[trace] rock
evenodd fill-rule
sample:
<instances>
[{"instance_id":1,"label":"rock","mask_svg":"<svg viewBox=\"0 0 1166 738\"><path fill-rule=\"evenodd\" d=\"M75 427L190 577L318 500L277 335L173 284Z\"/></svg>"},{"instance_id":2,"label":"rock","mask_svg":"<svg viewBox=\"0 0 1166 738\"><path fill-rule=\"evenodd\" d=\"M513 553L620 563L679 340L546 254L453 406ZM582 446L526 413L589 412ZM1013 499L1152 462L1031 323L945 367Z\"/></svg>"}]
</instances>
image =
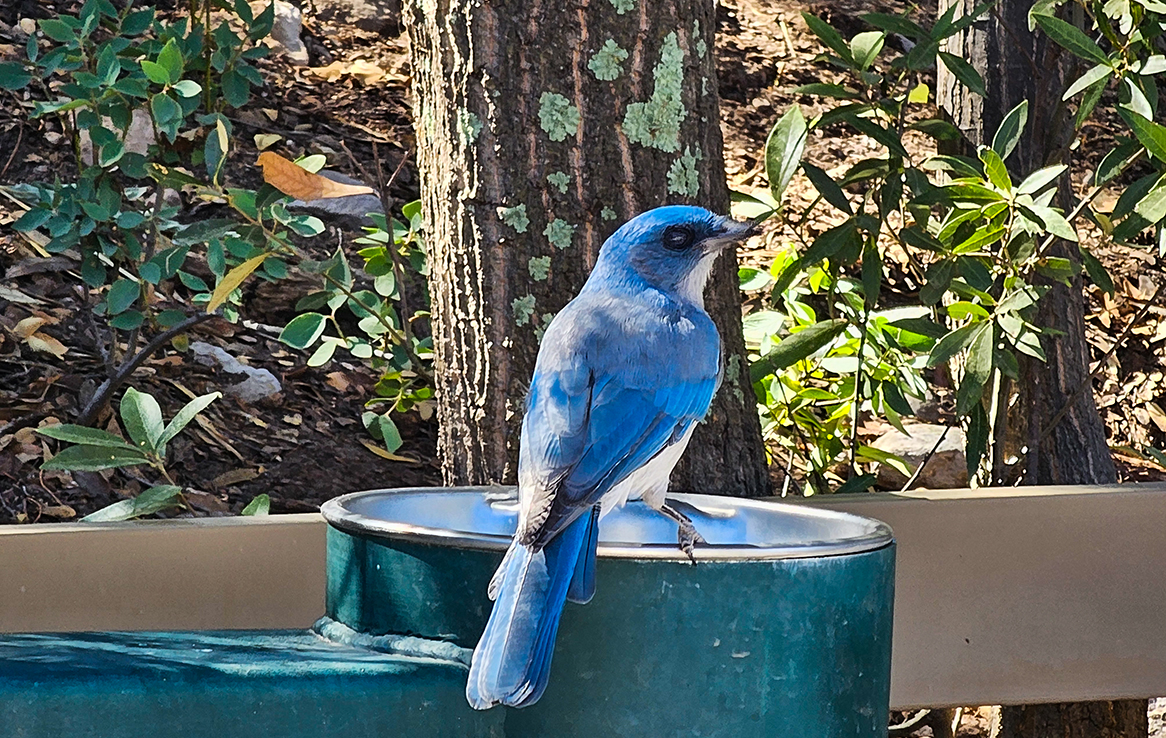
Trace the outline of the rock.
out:
<instances>
[{"instance_id":1,"label":"rock","mask_svg":"<svg viewBox=\"0 0 1166 738\"><path fill-rule=\"evenodd\" d=\"M967 487L968 477L965 450L965 436L960 428L951 428L944 439L926 465L913 486L919 488L942 489ZM875 448L903 459L911 470L915 469L936 445L945 430L944 426L925 424L906 424L905 428L911 435L906 435L896 430L890 430L870 444ZM879 486L890 489L901 489L908 479L898 471L885 464L880 464L877 471Z\"/></svg>"},{"instance_id":2,"label":"rock","mask_svg":"<svg viewBox=\"0 0 1166 738\"><path fill-rule=\"evenodd\" d=\"M300 37L302 29L302 13L299 8L284 0L272 0L275 7L273 27L270 33L273 49L283 54L295 65L301 66L309 64L308 52ZM269 3L265 0L258 0L250 3L254 16L265 10Z\"/></svg>"},{"instance_id":3,"label":"rock","mask_svg":"<svg viewBox=\"0 0 1166 738\"><path fill-rule=\"evenodd\" d=\"M354 25L362 30L384 34L393 32L399 29L402 5L401 0L315 0L315 19L339 25L343 24Z\"/></svg>"},{"instance_id":4,"label":"rock","mask_svg":"<svg viewBox=\"0 0 1166 738\"><path fill-rule=\"evenodd\" d=\"M247 404L271 397L281 392L282 387L278 379L267 369L251 367L243 363L222 348L203 342L193 342L190 348L197 362L210 366L217 366L226 374L243 375L247 378L240 382L224 387L224 392Z\"/></svg>"},{"instance_id":5,"label":"rock","mask_svg":"<svg viewBox=\"0 0 1166 738\"><path fill-rule=\"evenodd\" d=\"M356 230L363 226L370 226L374 223L367 217L369 213L385 213L379 196L371 194L360 194L342 197L321 199L308 201L295 200L287 204L287 208L309 213L345 229ZM335 171L321 170L319 174L331 180L345 184L360 185L364 183Z\"/></svg>"},{"instance_id":6,"label":"rock","mask_svg":"<svg viewBox=\"0 0 1166 738\"><path fill-rule=\"evenodd\" d=\"M153 125L148 111L144 107L133 109L130 125L124 139L124 146L127 153L146 155L150 146L156 142ZM88 130L82 129L79 134L82 161L88 165L93 164L93 145ZM110 130L116 130L110 118L103 117L102 125Z\"/></svg>"}]
</instances>

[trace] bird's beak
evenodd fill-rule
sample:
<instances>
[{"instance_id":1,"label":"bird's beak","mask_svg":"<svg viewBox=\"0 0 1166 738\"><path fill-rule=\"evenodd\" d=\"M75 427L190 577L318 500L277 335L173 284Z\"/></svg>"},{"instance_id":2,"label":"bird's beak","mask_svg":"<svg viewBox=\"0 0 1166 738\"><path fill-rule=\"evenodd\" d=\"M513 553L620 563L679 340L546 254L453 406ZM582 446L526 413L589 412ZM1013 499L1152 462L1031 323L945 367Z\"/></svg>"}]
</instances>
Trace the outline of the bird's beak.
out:
<instances>
[{"instance_id":1,"label":"bird's beak","mask_svg":"<svg viewBox=\"0 0 1166 738\"><path fill-rule=\"evenodd\" d=\"M719 234L705 240L706 252L717 252L741 242L760 231L757 224L751 221L739 221L726 216L722 216L718 225Z\"/></svg>"}]
</instances>

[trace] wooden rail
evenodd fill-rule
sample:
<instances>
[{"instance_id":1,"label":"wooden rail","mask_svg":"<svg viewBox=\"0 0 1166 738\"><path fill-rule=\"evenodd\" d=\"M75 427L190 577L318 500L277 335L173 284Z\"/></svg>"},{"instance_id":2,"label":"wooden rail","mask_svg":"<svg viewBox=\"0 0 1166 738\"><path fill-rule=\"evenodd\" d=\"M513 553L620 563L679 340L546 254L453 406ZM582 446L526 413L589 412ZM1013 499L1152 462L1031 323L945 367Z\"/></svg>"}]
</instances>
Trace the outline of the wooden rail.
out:
<instances>
[{"instance_id":1,"label":"wooden rail","mask_svg":"<svg viewBox=\"0 0 1166 738\"><path fill-rule=\"evenodd\" d=\"M1030 703L1166 696L1166 485L925 491L903 494L812 498L795 504L821 505L882 519L894 528L898 544L892 702L896 707ZM99 525L59 524L0 527L0 632L94 630L293 628L308 626L323 612L325 525L318 515L288 515L265 518L226 518Z\"/></svg>"}]
</instances>

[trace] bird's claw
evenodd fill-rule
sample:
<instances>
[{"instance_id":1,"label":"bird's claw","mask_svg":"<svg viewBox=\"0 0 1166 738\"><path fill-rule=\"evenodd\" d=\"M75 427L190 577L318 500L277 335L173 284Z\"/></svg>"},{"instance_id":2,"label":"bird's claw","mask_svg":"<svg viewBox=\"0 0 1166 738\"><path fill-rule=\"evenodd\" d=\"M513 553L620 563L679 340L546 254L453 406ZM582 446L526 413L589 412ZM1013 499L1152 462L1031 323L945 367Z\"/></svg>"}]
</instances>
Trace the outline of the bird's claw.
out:
<instances>
[{"instance_id":1,"label":"bird's claw","mask_svg":"<svg viewBox=\"0 0 1166 738\"><path fill-rule=\"evenodd\" d=\"M663 504L660 508L661 512L676 522L678 526L678 546L681 551L686 554L693 565L697 563L694 554L695 544L707 545L707 541L697 530L689 518L668 504Z\"/></svg>"},{"instance_id":2,"label":"bird's claw","mask_svg":"<svg viewBox=\"0 0 1166 738\"><path fill-rule=\"evenodd\" d=\"M678 544L681 551L686 554L693 565L697 564L694 554L694 549L696 544L706 545L707 541L703 537L689 520L686 519L678 523Z\"/></svg>"}]
</instances>

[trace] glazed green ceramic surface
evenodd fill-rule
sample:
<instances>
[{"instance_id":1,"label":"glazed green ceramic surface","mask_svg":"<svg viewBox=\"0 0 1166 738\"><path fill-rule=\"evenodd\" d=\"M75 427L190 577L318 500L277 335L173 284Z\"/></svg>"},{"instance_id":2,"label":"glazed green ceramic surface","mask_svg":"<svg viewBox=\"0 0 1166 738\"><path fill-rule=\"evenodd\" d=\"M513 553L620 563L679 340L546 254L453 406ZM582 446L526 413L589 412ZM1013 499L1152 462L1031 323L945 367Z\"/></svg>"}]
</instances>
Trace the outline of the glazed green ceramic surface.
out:
<instances>
[{"instance_id":1,"label":"glazed green ceramic surface","mask_svg":"<svg viewBox=\"0 0 1166 738\"><path fill-rule=\"evenodd\" d=\"M800 738L870 738L887 735L894 564L894 546L856 554L804 559L689 563L600 558L597 571L598 591L588 605L567 605L559 632L549 688L540 703L522 710L506 710L506 736L796 736ZM485 590L500 554L427 545L397 539L366 537L330 529L328 543L328 615L360 632L405 634L445 640L472 649L491 611Z\"/></svg>"},{"instance_id":2,"label":"glazed green ceramic surface","mask_svg":"<svg viewBox=\"0 0 1166 738\"><path fill-rule=\"evenodd\" d=\"M447 661L391 655L329 643L313 633L298 631L258 631L252 632L92 633L0 636L0 735L4 738L368 738L376 736L470 737L504 736L502 713L474 713L464 699L465 665Z\"/></svg>"}]
</instances>

